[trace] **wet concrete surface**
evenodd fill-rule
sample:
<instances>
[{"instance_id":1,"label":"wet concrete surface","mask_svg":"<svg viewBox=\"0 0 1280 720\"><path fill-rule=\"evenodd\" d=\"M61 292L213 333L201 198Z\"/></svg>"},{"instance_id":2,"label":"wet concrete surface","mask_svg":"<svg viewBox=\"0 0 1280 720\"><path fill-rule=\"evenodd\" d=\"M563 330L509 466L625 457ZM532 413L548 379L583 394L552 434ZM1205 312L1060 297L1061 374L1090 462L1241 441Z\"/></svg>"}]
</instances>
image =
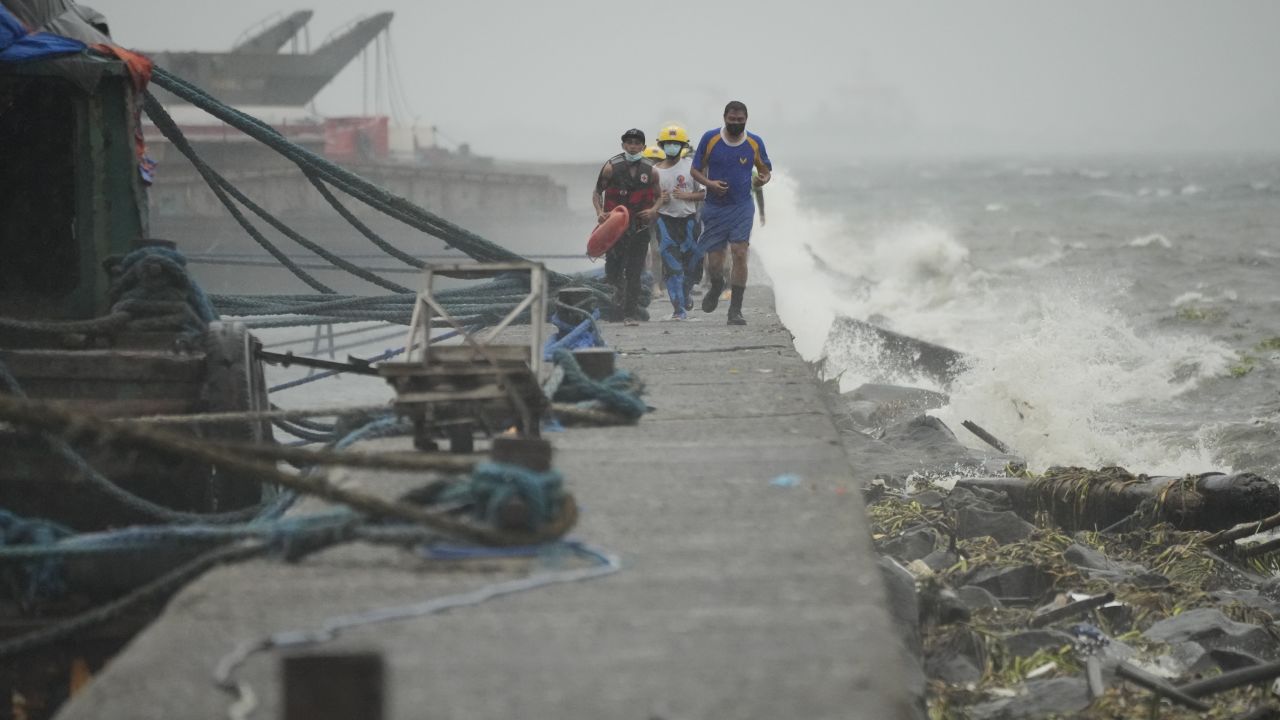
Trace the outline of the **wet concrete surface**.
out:
<instances>
[{"instance_id":1,"label":"wet concrete surface","mask_svg":"<svg viewBox=\"0 0 1280 720\"><path fill-rule=\"evenodd\" d=\"M791 347L790 336L773 312L770 290L752 287L747 294L747 327L725 326L724 309L693 322L649 322L638 327L604 324L605 339L621 353L617 366L636 372L648 385L647 402L656 409L633 427L575 428L548 436L555 446L555 462L583 510L572 536L620 557L622 571L597 580L546 587L431 616L352 629L330 642L294 652L377 651L387 667L386 718L554 718L558 720L726 718L907 718L915 716L849 456L812 371ZM214 570L181 591L157 620L61 711L62 720L226 717L232 698L214 685L216 663L239 643L283 630L312 628L332 616L428 600L556 569L557 559L446 562L427 560L408 550L354 543L323 551L295 564L265 559ZM236 673L257 695L256 718L281 718L280 649L252 656ZM391 498L424 482L421 477L335 470L334 480ZM360 450L407 449L409 439L364 442ZM782 475L794 475L794 484L772 482ZM310 500L295 513L323 507Z\"/></svg>"}]
</instances>

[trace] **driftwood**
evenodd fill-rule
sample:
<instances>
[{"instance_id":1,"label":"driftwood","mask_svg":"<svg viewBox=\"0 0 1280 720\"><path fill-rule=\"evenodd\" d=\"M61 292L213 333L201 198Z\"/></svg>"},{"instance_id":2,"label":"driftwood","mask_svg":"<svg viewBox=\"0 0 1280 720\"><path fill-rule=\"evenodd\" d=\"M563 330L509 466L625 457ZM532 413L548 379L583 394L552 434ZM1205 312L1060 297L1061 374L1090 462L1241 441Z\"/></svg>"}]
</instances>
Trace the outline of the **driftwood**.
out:
<instances>
[{"instance_id":1,"label":"driftwood","mask_svg":"<svg viewBox=\"0 0 1280 720\"><path fill-rule=\"evenodd\" d=\"M965 428L992 447L1004 454L1013 454L1011 448L980 426L969 420L965 420L960 424Z\"/></svg>"},{"instance_id":2,"label":"driftwood","mask_svg":"<svg viewBox=\"0 0 1280 720\"><path fill-rule=\"evenodd\" d=\"M1114 593L1108 592L1104 594L1079 600L1032 616L1028 623L1030 628L1041 628L1063 619L1084 614L1094 609L1114 601Z\"/></svg>"},{"instance_id":3,"label":"driftwood","mask_svg":"<svg viewBox=\"0 0 1280 720\"><path fill-rule=\"evenodd\" d=\"M1034 478L971 478L958 480L957 487L997 490L1007 494L1015 511L1029 519L1042 512L1047 513L1054 523L1067 530L1089 530L1107 528L1131 517L1140 524L1167 522L1182 530L1220 531L1240 523L1254 522L1280 510L1280 487L1259 476L1247 473L1229 475L1212 473L1179 478L1132 475L1122 468L1111 467L1096 471L1079 468L1051 468L1045 475Z\"/></svg>"},{"instance_id":4,"label":"driftwood","mask_svg":"<svg viewBox=\"0 0 1280 720\"><path fill-rule=\"evenodd\" d=\"M1206 712L1211 709L1209 705L1188 695L1157 677L1122 661L1118 663L1115 669L1117 676L1135 683L1159 695L1185 707L1201 712Z\"/></svg>"},{"instance_id":5,"label":"driftwood","mask_svg":"<svg viewBox=\"0 0 1280 720\"><path fill-rule=\"evenodd\" d=\"M1243 539L1280 526L1280 513L1260 519L1252 519L1239 526L1217 532L1204 539L1205 544L1214 545L1226 545L1234 543L1236 540ZM1246 557L1249 553L1260 554L1264 546L1272 547L1276 540L1255 544L1246 547Z\"/></svg>"},{"instance_id":6,"label":"driftwood","mask_svg":"<svg viewBox=\"0 0 1280 720\"><path fill-rule=\"evenodd\" d=\"M1202 697L1234 689L1243 685L1270 681L1280 675L1280 663L1275 662L1250 666L1179 686L1178 690L1191 697Z\"/></svg>"}]
</instances>

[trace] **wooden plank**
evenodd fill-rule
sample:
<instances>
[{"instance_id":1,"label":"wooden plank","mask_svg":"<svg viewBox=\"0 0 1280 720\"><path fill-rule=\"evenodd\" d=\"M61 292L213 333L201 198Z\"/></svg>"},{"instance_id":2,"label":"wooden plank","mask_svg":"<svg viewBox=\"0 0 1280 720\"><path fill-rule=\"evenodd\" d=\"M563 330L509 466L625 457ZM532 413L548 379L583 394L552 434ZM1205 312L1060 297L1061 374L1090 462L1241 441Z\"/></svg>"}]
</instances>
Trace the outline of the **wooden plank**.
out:
<instances>
[{"instance_id":1,"label":"wooden plank","mask_svg":"<svg viewBox=\"0 0 1280 720\"><path fill-rule=\"evenodd\" d=\"M431 362L488 362L486 355L482 355L473 347L466 345L434 346L429 349ZM529 362L531 355L531 348L527 345L490 344L483 346L487 356L499 361L507 360Z\"/></svg>"},{"instance_id":2,"label":"wooden plank","mask_svg":"<svg viewBox=\"0 0 1280 720\"><path fill-rule=\"evenodd\" d=\"M399 393L415 392L449 388L457 390L467 390L486 385L498 386L507 383L515 386L530 385L539 385L527 367L516 371L500 373L496 372L479 372L424 374L410 375L386 378L387 382Z\"/></svg>"},{"instance_id":3,"label":"wooden plank","mask_svg":"<svg viewBox=\"0 0 1280 720\"><path fill-rule=\"evenodd\" d=\"M43 444L33 443L28 436L0 435L0 456L6 460L0 466L0 485L21 482L34 483L33 487L60 481L77 481L79 471L60 456L51 452ZM108 478L143 477L163 478L166 482L178 483L182 480L176 477L174 459L151 454L120 451L109 448L81 448L80 452L90 465Z\"/></svg>"},{"instance_id":4,"label":"wooden plank","mask_svg":"<svg viewBox=\"0 0 1280 720\"><path fill-rule=\"evenodd\" d=\"M394 403L397 408L406 405L421 403L465 402L467 401L503 399L508 397L506 391L499 387L489 386L472 390L408 393L397 397Z\"/></svg>"},{"instance_id":5,"label":"wooden plank","mask_svg":"<svg viewBox=\"0 0 1280 720\"><path fill-rule=\"evenodd\" d=\"M389 381L417 377L434 377L455 375L460 376L494 374L500 373L510 375L532 375L531 370L526 362L515 361L499 361L496 365L485 363L437 363L428 367L420 364L404 364L398 367L390 368L379 366L380 375Z\"/></svg>"},{"instance_id":6,"label":"wooden plank","mask_svg":"<svg viewBox=\"0 0 1280 720\"><path fill-rule=\"evenodd\" d=\"M165 398L161 399L78 399L74 400L56 399L49 399L50 404L75 412L81 412L103 418L118 418L192 413L199 409L197 400L185 398Z\"/></svg>"},{"instance_id":7,"label":"wooden plank","mask_svg":"<svg viewBox=\"0 0 1280 720\"><path fill-rule=\"evenodd\" d=\"M416 371L406 369L384 374L389 380L394 379L398 380L416 377L430 377L434 378L454 376L483 376L488 375L495 376L500 373L505 375L522 374L531 375L528 366L522 363L500 363L498 368L488 365L434 366L425 368L418 365Z\"/></svg>"},{"instance_id":8,"label":"wooden plank","mask_svg":"<svg viewBox=\"0 0 1280 720\"><path fill-rule=\"evenodd\" d=\"M85 400L109 400L178 399L193 401L200 397L202 384L195 382L178 382L130 380L40 378L20 377L19 382L25 392L34 399L74 401Z\"/></svg>"},{"instance_id":9,"label":"wooden plank","mask_svg":"<svg viewBox=\"0 0 1280 720\"><path fill-rule=\"evenodd\" d=\"M95 531L116 527L154 522L154 518L121 504L85 482L76 467L27 436L0 434L0 455L5 461L0 464L0 506L22 516L47 518L81 531ZM91 466L120 486L164 506L182 510L199 511L209 509L208 466L194 461L178 461L172 457L111 447L91 447L77 446L77 450Z\"/></svg>"},{"instance_id":10,"label":"wooden plank","mask_svg":"<svg viewBox=\"0 0 1280 720\"><path fill-rule=\"evenodd\" d=\"M203 354L180 355L167 352L104 350L0 350L0 358L20 381L24 378L79 379L98 379L118 381L199 381L203 378L205 358Z\"/></svg>"}]
</instances>

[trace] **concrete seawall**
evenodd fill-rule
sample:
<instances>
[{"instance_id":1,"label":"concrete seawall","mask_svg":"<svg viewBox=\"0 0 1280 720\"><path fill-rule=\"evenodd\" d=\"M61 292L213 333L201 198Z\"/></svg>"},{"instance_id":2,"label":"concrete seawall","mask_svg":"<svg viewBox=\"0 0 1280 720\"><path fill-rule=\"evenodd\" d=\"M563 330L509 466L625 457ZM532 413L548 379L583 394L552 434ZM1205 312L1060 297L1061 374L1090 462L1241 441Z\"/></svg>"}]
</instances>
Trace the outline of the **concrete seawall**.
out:
<instances>
[{"instance_id":1,"label":"concrete seawall","mask_svg":"<svg viewBox=\"0 0 1280 720\"><path fill-rule=\"evenodd\" d=\"M478 216L512 218L567 215L568 211L566 188L545 174L503 172L485 168L440 167L404 164L350 165L351 170L374 183L432 212L448 218L468 218ZM316 215L337 217L326 201L297 169L292 167L267 167L226 173L227 179L268 211L281 216ZM149 190L152 216L158 217L223 218L228 212L200 176L182 169L171 173ZM343 195L343 203L359 216L370 217L377 214Z\"/></svg>"},{"instance_id":2,"label":"concrete seawall","mask_svg":"<svg viewBox=\"0 0 1280 720\"><path fill-rule=\"evenodd\" d=\"M634 371L648 384L647 401L657 409L634 427L575 429L548 435L556 449L555 463L584 510L573 536L621 557L622 571L600 579L533 590L434 616L358 628L312 651L371 650L382 653L388 670L386 718L509 719L863 718L885 720L915 716L851 467L812 371L795 352L764 288L748 292L748 327L727 327L722 310L695 323L650 322L639 327L604 326L606 338L621 354L618 366ZM215 570L178 593L163 615L60 712L63 719L225 718L230 698L213 684L214 665L240 642L283 630L313 628L331 616L418 602L544 571L543 560L431 562L403 550L350 543L291 565L268 559ZM253 686L261 704L254 718L280 718L279 650L256 654L236 675ZM422 483L421 477L346 471L335 480L391 497ZM362 449L407 448L408 438L370 442Z\"/></svg>"}]
</instances>

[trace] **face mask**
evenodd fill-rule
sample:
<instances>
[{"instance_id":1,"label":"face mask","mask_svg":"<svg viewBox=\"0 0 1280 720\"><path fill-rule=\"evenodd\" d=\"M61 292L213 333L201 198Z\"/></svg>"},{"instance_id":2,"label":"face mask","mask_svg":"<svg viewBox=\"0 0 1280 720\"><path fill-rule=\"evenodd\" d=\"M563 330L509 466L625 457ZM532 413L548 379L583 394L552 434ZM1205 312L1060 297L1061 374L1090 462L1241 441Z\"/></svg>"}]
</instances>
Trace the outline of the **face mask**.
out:
<instances>
[{"instance_id":1,"label":"face mask","mask_svg":"<svg viewBox=\"0 0 1280 720\"><path fill-rule=\"evenodd\" d=\"M634 154L624 152L624 157L629 161L633 162L641 160L643 157L643 152Z\"/></svg>"},{"instance_id":2,"label":"face mask","mask_svg":"<svg viewBox=\"0 0 1280 720\"><path fill-rule=\"evenodd\" d=\"M663 147L664 153L669 157L677 157L680 153L683 147L678 143L666 143Z\"/></svg>"},{"instance_id":3,"label":"face mask","mask_svg":"<svg viewBox=\"0 0 1280 720\"><path fill-rule=\"evenodd\" d=\"M725 129L728 134L736 136L741 134L745 131L746 122L741 123L726 123Z\"/></svg>"}]
</instances>

